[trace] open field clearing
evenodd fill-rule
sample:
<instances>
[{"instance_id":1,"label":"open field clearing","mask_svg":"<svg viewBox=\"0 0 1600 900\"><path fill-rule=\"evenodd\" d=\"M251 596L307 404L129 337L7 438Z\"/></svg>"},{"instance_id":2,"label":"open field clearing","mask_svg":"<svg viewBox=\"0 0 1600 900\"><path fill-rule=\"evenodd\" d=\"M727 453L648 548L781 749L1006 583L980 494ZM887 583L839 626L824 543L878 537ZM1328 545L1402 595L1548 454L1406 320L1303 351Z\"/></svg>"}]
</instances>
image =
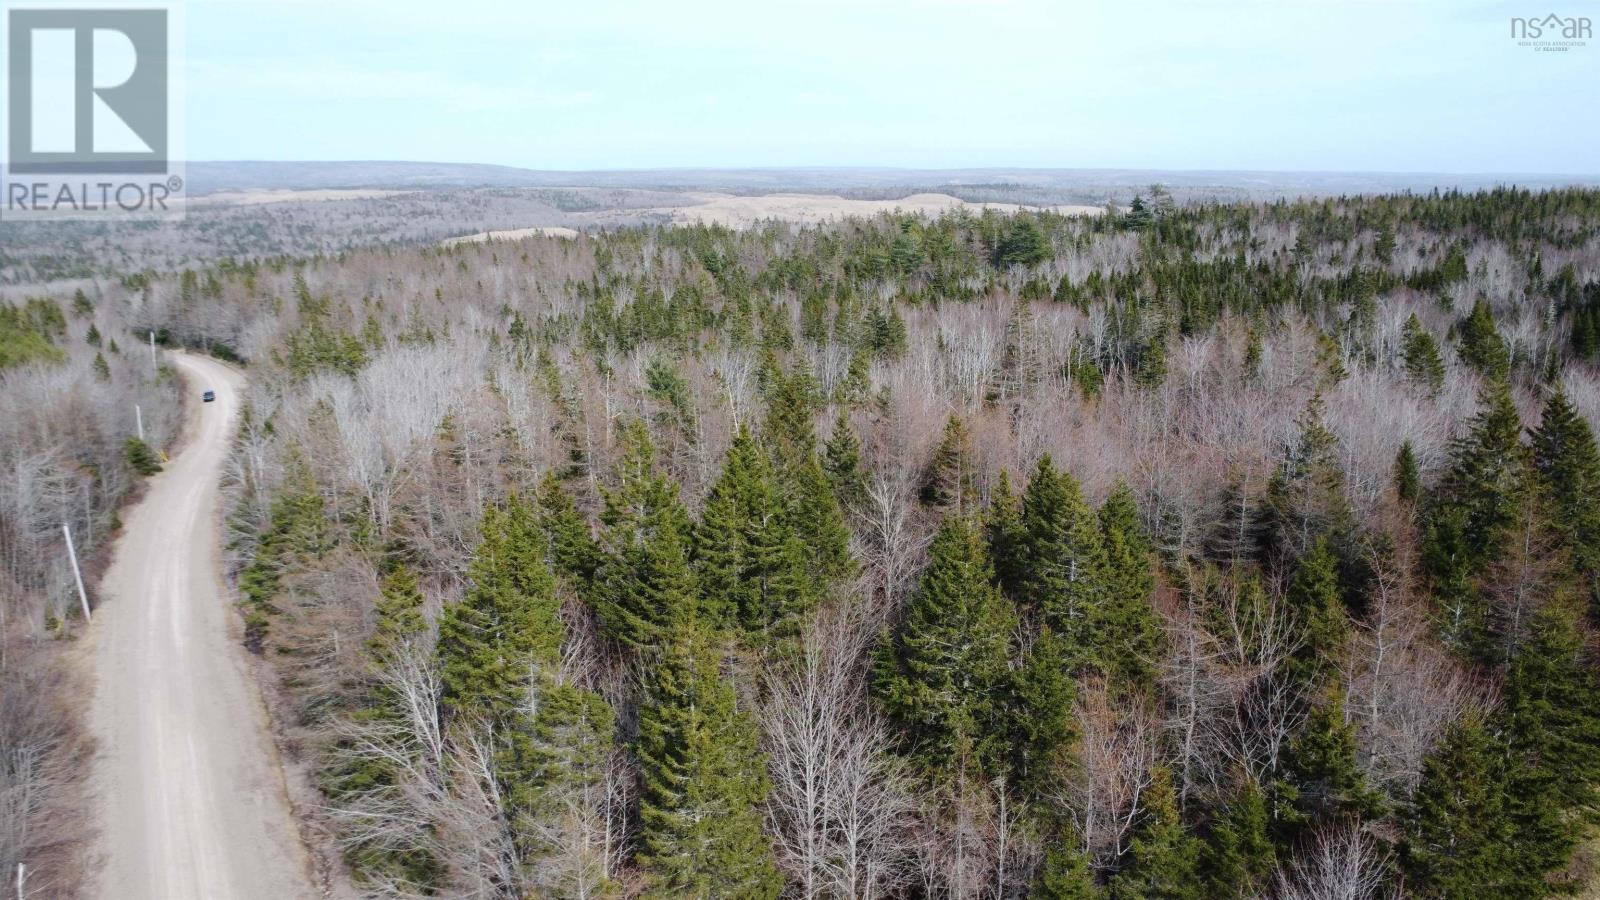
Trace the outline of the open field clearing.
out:
<instances>
[{"instance_id":1,"label":"open field clearing","mask_svg":"<svg viewBox=\"0 0 1600 900\"><path fill-rule=\"evenodd\" d=\"M987 208L1011 214L1027 207L1009 203L972 203L947 194L935 193L918 193L896 200L862 200L822 194L779 193L756 196L739 196L721 193L696 192L685 195L696 202L690 205L650 211L669 213L677 223L714 224L737 228L746 228L765 220L779 220L813 224L853 217L869 217L884 213L934 216L962 207L977 212ZM1103 212L1101 207L1080 205L1046 207L1053 212L1078 215L1094 215Z\"/></svg>"},{"instance_id":2,"label":"open field clearing","mask_svg":"<svg viewBox=\"0 0 1600 900\"><path fill-rule=\"evenodd\" d=\"M442 242L443 246L453 246L465 243L480 243L492 241L515 241L536 236L567 238L575 238L580 233L575 229L556 226L549 226L481 232L470 235L448 239Z\"/></svg>"}]
</instances>

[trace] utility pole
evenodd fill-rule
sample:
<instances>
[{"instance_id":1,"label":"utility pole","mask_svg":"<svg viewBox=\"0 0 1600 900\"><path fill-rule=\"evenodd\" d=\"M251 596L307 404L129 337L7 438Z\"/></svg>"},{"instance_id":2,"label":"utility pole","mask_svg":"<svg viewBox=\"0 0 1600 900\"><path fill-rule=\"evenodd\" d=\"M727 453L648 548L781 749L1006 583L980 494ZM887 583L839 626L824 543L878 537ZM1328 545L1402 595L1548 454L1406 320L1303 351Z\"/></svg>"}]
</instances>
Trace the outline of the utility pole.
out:
<instances>
[{"instance_id":1,"label":"utility pole","mask_svg":"<svg viewBox=\"0 0 1600 900\"><path fill-rule=\"evenodd\" d=\"M19 862L17 867L16 884L16 892L18 900L24 900L25 896L25 887L26 871L25 864Z\"/></svg>"},{"instance_id":2,"label":"utility pole","mask_svg":"<svg viewBox=\"0 0 1600 900\"><path fill-rule=\"evenodd\" d=\"M145 438L142 422L142 409L137 403L135 407L136 414L137 434L140 441L143 442Z\"/></svg>"},{"instance_id":3,"label":"utility pole","mask_svg":"<svg viewBox=\"0 0 1600 900\"><path fill-rule=\"evenodd\" d=\"M155 337L155 333L152 329L149 333L149 338L152 361L153 372L159 375L159 367L156 348Z\"/></svg>"},{"instance_id":4,"label":"utility pole","mask_svg":"<svg viewBox=\"0 0 1600 900\"><path fill-rule=\"evenodd\" d=\"M90 621L91 613L81 575L81 571L75 549L69 525L64 523L62 527L65 537L82 609L86 622Z\"/></svg>"}]
</instances>

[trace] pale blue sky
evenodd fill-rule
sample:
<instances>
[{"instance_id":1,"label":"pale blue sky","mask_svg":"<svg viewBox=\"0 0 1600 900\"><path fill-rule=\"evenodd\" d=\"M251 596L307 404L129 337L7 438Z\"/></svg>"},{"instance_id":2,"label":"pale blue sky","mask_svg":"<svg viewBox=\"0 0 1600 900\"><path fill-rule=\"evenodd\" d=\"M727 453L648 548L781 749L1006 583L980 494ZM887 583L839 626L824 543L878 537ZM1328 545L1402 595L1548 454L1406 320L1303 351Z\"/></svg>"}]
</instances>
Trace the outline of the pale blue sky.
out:
<instances>
[{"instance_id":1,"label":"pale blue sky","mask_svg":"<svg viewBox=\"0 0 1600 900\"><path fill-rule=\"evenodd\" d=\"M1567 53L1535 53L1510 39L1509 17L1557 13L1600 19L1600 0L1343 0L1143 0L1089 3L1052 0L703 0L421 3L402 0L191 0L186 6L188 155L192 159L391 159L494 163L552 169L836 165L934 167L988 166L1566 173L1600 173L1600 41Z\"/></svg>"}]
</instances>

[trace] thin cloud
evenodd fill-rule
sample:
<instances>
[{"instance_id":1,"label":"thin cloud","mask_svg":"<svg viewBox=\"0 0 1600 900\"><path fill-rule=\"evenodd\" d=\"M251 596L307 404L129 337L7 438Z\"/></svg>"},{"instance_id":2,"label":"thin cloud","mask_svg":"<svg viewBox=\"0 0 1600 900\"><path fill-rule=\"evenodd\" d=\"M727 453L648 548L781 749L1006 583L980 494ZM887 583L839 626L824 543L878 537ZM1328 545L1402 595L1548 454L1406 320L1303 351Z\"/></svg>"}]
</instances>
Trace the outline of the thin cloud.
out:
<instances>
[{"instance_id":1,"label":"thin cloud","mask_svg":"<svg viewBox=\"0 0 1600 900\"><path fill-rule=\"evenodd\" d=\"M594 90L505 84L490 84L414 70L374 69L322 60L277 59L248 65L198 61L190 63L187 74L192 91L238 100L262 99L352 103L413 102L472 112L511 111L529 109L570 109L594 104L600 96Z\"/></svg>"}]
</instances>

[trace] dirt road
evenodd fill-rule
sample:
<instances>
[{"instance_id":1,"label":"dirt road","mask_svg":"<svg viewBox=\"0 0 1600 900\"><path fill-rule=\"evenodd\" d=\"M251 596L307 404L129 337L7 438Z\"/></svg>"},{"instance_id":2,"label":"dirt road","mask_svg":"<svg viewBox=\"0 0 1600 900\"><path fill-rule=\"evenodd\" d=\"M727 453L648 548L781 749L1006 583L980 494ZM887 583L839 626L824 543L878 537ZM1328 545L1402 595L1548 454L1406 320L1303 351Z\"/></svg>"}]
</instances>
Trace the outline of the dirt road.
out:
<instances>
[{"instance_id":1,"label":"dirt road","mask_svg":"<svg viewBox=\"0 0 1600 900\"><path fill-rule=\"evenodd\" d=\"M318 896L309 882L307 858L290 813L282 773L268 733L264 707L237 636L236 616L220 586L218 480L236 417L243 376L208 358L173 355L195 402L183 449L150 484L145 498L127 513L113 563L103 580L90 638L96 689L90 722L98 747L92 786L100 836L93 896L123 900L296 900ZM214 403L199 403L204 388L217 392Z\"/></svg>"}]
</instances>

